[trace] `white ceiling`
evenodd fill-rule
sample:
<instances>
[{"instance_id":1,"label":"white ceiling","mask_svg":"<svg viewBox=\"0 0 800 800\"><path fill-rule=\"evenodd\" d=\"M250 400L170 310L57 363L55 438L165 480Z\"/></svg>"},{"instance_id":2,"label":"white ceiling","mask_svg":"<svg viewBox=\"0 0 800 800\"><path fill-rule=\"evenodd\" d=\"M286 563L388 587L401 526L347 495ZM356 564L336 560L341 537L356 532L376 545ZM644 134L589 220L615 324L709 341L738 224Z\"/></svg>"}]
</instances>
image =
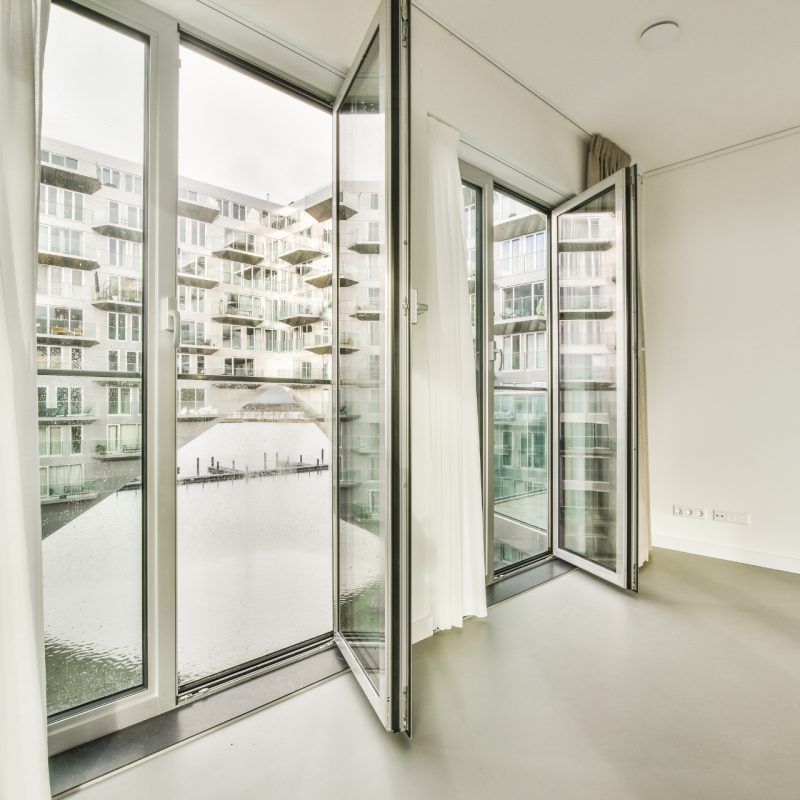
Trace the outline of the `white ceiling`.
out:
<instances>
[{"instance_id":1,"label":"white ceiling","mask_svg":"<svg viewBox=\"0 0 800 800\"><path fill-rule=\"evenodd\" d=\"M590 131L603 133L631 152L644 168L654 168L794 126L800 125L800 4L799 0L615 0L561 0L417 0L421 5ZM197 0L205 5L225 8L342 70L349 64L377 5L376 0ZM662 18L673 18L681 24L680 40L664 50L650 51L639 46L638 34L646 25Z\"/></svg>"}]
</instances>

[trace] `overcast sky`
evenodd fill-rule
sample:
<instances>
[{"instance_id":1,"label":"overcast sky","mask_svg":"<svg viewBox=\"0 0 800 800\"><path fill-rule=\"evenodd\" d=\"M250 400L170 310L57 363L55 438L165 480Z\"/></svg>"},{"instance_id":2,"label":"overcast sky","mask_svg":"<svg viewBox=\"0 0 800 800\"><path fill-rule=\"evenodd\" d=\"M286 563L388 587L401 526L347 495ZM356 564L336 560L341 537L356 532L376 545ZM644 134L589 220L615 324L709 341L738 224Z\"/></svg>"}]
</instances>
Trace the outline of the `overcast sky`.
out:
<instances>
[{"instance_id":1,"label":"overcast sky","mask_svg":"<svg viewBox=\"0 0 800 800\"><path fill-rule=\"evenodd\" d=\"M331 118L328 113L198 53L181 48L180 97L179 168L182 175L283 204L301 197L331 181ZM43 135L141 163L143 149L144 43L53 5L46 48L43 99Z\"/></svg>"}]
</instances>

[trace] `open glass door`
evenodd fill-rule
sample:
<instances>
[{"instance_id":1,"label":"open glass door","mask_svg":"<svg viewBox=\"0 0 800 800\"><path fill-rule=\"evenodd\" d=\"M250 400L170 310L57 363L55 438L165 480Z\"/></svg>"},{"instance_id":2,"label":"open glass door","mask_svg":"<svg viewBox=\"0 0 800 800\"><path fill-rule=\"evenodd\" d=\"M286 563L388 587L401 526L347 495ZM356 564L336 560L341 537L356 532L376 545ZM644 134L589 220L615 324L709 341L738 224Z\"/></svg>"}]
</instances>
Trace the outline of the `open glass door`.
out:
<instances>
[{"instance_id":1,"label":"open glass door","mask_svg":"<svg viewBox=\"0 0 800 800\"><path fill-rule=\"evenodd\" d=\"M635 213L636 168L623 169L552 212L552 300L558 325L554 326L553 359L553 419L559 423L553 426L553 474L556 484L553 494L554 551L557 556L615 584L637 590L636 375L636 244Z\"/></svg>"},{"instance_id":2,"label":"open glass door","mask_svg":"<svg viewBox=\"0 0 800 800\"><path fill-rule=\"evenodd\" d=\"M409 404L408 399L408 269L407 4L398 0L383 0L334 107L335 264L333 290L334 385L336 390L334 525L335 558L334 634L336 643L387 730L410 733L410 670L408 521Z\"/></svg>"}]
</instances>

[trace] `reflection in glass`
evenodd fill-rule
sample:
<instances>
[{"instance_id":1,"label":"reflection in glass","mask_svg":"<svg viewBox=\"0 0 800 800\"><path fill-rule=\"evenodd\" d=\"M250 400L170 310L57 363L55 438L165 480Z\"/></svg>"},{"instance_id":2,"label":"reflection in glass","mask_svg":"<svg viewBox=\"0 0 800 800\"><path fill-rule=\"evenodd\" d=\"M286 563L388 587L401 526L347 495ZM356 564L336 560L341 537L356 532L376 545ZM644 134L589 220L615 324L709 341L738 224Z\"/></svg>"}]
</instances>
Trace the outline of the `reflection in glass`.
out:
<instances>
[{"instance_id":1,"label":"reflection in glass","mask_svg":"<svg viewBox=\"0 0 800 800\"><path fill-rule=\"evenodd\" d=\"M617 358L615 331L618 323L616 301L617 262L620 256L617 246L615 192L614 187L558 218L559 359L560 471L559 482L560 546L612 569L616 568L616 534Z\"/></svg>"},{"instance_id":2,"label":"reflection in glass","mask_svg":"<svg viewBox=\"0 0 800 800\"><path fill-rule=\"evenodd\" d=\"M181 48L177 292L182 321L177 356L177 531L178 679L182 690L259 662L266 657L332 630L331 449L330 366L331 356L331 115L297 98L196 51Z\"/></svg>"},{"instance_id":3,"label":"reflection in glass","mask_svg":"<svg viewBox=\"0 0 800 800\"><path fill-rule=\"evenodd\" d=\"M377 36L370 46L343 101L339 118L339 329L338 366L340 419L339 430L338 540L339 544L339 629L375 687L381 694L385 671L386 645L385 606L386 567L385 552L388 520L384 493L386 456L384 435L387 375L387 334L385 323L387 256L385 218L385 100L381 92L379 49Z\"/></svg>"},{"instance_id":4,"label":"reflection in glass","mask_svg":"<svg viewBox=\"0 0 800 800\"><path fill-rule=\"evenodd\" d=\"M143 489L141 484L145 415L141 358L144 342L142 289L148 275L142 256L145 199L142 193L146 43L126 32L54 5L51 12L44 68L39 241L36 314L40 480L48 714L59 714L143 685Z\"/></svg>"},{"instance_id":5,"label":"reflection in glass","mask_svg":"<svg viewBox=\"0 0 800 800\"><path fill-rule=\"evenodd\" d=\"M494 570L506 568L549 551L548 517L547 414L548 397L546 311L547 283L547 216L531 205L504 191L494 190L494 277L491 320L495 351L493 442L494 484Z\"/></svg>"}]
</instances>

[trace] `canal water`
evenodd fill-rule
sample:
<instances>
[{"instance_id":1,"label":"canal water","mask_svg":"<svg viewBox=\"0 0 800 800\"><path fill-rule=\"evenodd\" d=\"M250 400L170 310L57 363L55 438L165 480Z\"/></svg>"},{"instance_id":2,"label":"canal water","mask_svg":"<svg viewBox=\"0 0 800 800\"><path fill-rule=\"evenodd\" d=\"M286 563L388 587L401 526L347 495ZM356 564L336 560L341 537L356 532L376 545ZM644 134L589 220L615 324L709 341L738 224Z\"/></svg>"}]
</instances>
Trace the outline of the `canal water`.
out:
<instances>
[{"instance_id":1,"label":"canal water","mask_svg":"<svg viewBox=\"0 0 800 800\"><path fill-rule=\"evenodd\" d=\"M201 484L183 484L177 488L178 536L178 665L181 684L203 678L331 630L332 620L331 472L324 471ZM116 492L43 541L48 707L53 714L142 684L142 573L141 490ZM213 458L224 467L263 469L265 452L270 469L277 459L315 463L317 458L330 459L330 441L313 422L228 422L217 424L180 449L177 459L181 477L195 475L199 457L202 475Z\"/></svg>"}]
</instances>

